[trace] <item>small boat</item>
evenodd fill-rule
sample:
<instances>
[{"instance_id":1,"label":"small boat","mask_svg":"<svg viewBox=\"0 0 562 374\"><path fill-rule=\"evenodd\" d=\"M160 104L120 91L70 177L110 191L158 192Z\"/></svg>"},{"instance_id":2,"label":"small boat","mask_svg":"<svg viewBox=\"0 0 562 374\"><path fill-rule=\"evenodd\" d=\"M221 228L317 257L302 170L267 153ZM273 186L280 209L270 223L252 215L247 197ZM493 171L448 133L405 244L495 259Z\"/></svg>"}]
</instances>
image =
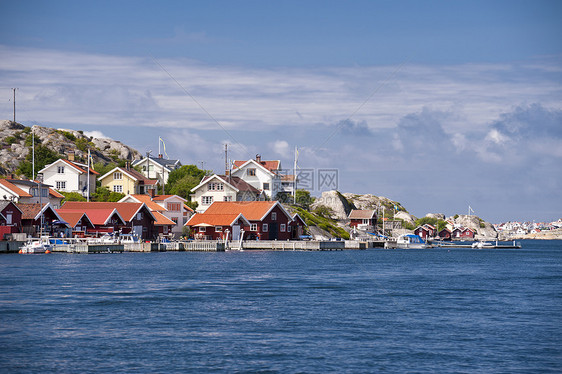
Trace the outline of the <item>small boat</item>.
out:
<instances>
[{"instance_id":1,"label":"small boat","mask_svg":"<svg viewBox=\"0 0 562 374\"><path fill-rule=\"evenodd\" d=\"M37 254L50 253L53 247L50 242L48 237L42 237L41 239L37 240L30 239L25 245L21 247L19 253L26 254Z\"/></svg>"},{"instance_id":2,"label":"small boat","mask_svg":"<svg viewBox=\"0 0 562 374\"><path fill-rule=\"evenodd\" d=\"M475 242L472 244L472 248L482 249L485 248L495 248L496 246L496 244L491 243L483 241L477 241L479 242Z\"/></svg>"},{"instance_id":3,"label":"small boat","mask_svg":"<svg viewBox=\"0 0 562 374\"><path fill-rule=\"evenodd\" d=\"M428 248L427 244L419 235L411 234L406 234L399 236L396 243L396 247L400 249L423 249Z\"/></svg>"}]
</instances>

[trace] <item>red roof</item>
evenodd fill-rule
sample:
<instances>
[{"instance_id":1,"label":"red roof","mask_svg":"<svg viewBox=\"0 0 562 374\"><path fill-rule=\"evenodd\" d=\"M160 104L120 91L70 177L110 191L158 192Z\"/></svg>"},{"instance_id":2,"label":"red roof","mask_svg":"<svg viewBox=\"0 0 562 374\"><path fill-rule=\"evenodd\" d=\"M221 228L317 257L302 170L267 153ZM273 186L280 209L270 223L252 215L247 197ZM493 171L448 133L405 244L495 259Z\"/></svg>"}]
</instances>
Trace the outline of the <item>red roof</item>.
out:
<instances>
[{"instance_id":1,"label":"red roof","mask_svg":"<svg viewBox=\"0 0 562 374\"><path fill-rule=\"evenodd\" d=\"M66 159L59 159L62 161L75 168L81 172L86 173L88 173L87 172L83 167L76 163L70 161ZM91 174L98 175L100 174L91 168L89 168Z\"/></svg>"},{"instance_id":2,"label":"red roof","mask_svg":"<svg viewBox=\"0 0 562 374\"><path fill-rule=\"evenodd\" d=\"M54 197L57 198L64 198L64 195L61 194L55 190L51 188L49 188L49 194Z\"/></svg>"},{"instance_id":3,"label":"red roof","mask_svg":"<svg viewBox=\"0 0 562 374\"><path fill-rule=\"evenodd\" d=\"M252 160L264 167L268 170L272 172L276 171L279 169L280 161L278 160L262 161ZM233 163L236 168L239 168L249 161L235 160Z\"/></svg>"},{"instance_id":4,"label":"red roof","mask_svg":"<svg viewBox=\"0 0 562 374\"><path fill-rule=\"evenodd\" d=\"M93 226L92 222L86 213L82 212L76 212L68 210L62 210L58 209L57 212L62 219L70 225L73 229L84 216L88 222Z\"/></svg>"},{"instance_id":5,"label":"red roof","mask_svg":"<svg viewBox=\"0 0 562 374\"><path fill-rule=\"evenodd\" d=\"M64 214L70 213L77 214L85 214L88 218L94 225L101 226L106 225L113 216L117 216L121 220L122 224L127 224L115 208L99 209L91 209L87 210L79 209L62 209L62 208L56 211ZM67 202L65 205L69 203Z\"/></svg>"},{"instance_id":6,"label":"red roof","mask_svg":"<svg viewBox=\"0 0 562 374\"><path fill-rule=\"evenodd\" d=\"M149 209L154 212L155 211L166 211L167 209L153 201L150 195L142 194L131 194L130 196L139 201L146 204Z\"/></svg>"},{"instance_id":7,"label":"red roof","mask_svg":"<svg viewBox=\"0 0 562 374\"><path fill-rule=\"evenodd\" d=\"M147 206L143 203L113 202L87 202L67 201L60 209L68 209L81 210L85 212L92 210L99 209L116 209L125 221L130 222L134 217L137 212L144 206Z\"/></svg>"},{"instance_id":8,"label":"red roof","mask_svg":"<svg viewBox=\"0 0 562 374\"><path fill-rule=\"evenodd\" d=\"M5 179L0 179L0 184L11 191L16 194L20 197L32 197L32 195L24 191L10 182Z\"/></svg>"},{"instance_id":9,"label":"red roof","mask_svg":"<svg viewBox=\"0 0 562 374\"><path fill-rule=\"evenodd\" d=\"M160 212L154 211L152 213L154 216L156 220L154 223L154 225L158 226L175 225L176 223L163 215Z\"/></svg>"},{"instance_id":10,"label":"red roof","mask_svg":"<svg viewBox=\"0 0 562 374\"><path fill-rule=\"evenodd\" d=\"M242 219L246 224L250 224L249 223L242 214L209 214L206 212L204 213L199 213L192 216L190 220L186 224L186 226L230 226L235 223L238 218Z\"/></svg>"},{"instance_id":11,"label":"red roof","mask_svg":"<svg viewBox=\"0 0 562 374\"><path fill-rule=\"evenodd\" d=\"M207 208L204 214L242 214L245 218L251 221L261 221L273 207L280 203L276 201L244 201L242 202L215 202Z\"/></svg>"}]
</instances>

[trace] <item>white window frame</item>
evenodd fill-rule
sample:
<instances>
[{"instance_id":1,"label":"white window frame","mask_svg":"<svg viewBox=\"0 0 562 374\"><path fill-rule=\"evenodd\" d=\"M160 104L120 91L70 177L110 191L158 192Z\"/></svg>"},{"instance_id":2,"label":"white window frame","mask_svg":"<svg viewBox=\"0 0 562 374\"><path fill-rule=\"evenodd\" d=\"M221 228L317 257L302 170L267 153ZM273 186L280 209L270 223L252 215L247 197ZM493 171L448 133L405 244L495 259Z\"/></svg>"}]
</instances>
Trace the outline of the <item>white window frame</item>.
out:
<instances>
[{"instance_id":1,"label":"white window frame","mask_svg":"<svg viewBox=\"0 0 562 374\"><path fill-rule=\"evenodd\" d=\"M65 168L64 166L58 166L57 169L57 174L64 174Z\"/></svg>"},{"instance_id":2,"label":"white window frame","mask_svg":"<svg viewBox=\"0 0 562 374\"><path fill-rule=\"evenodd\" d=\"M122 180L123 178L123 173L121 172L114 172L113 175L113 179L116 180Z\"/></svg>"},{"instance_id":3,"label":"white window frame","mask_svg":"<svg viewBox=\"0 0 562 374\"><path fill-rule=\"evenodd\" d=\"M263 223L262 226L262 231L264 232L268 232L268 225L267 223Z\"/></svg>"},{"instance_id":4,"label":"white window frame","mask_svg":"<svg viewBox=\"0 0 562 374\"><path fill-rule=\"evenodd\" d=\"M285 232L286 230L286 224L280 224L280 232Z\"/></svg>"},{"instance_id":5,"label":"white window frame","mask_svg":"<svg viewBox=\"0 0 562 374\"><path fill-rule=\"evenodd\" d=\"M222 232L222 226L215 226L215 232Z\"/></svg>"},{"instance_id":6,"label":"white window frame","mask_svg":"<svg viewBox=\"0 0 562 374\"><path fill-rule=\"evenodd\" d=\"M250 168L248 169L247 170L247 175L250 176L256 176L256 169L254 168Z\"/></svg>"},{"instance_id":7,"label":"white window frame","mask_svg":"<svg viewBox=\"0 0 562 374\"><path fill-rule=\"evenodd\" d=\"M272 220L275 221L277 220L277 214L276 212L272 212L271 217Z\"/></svg>"},{"instance_id":8,"label":"white window frame","mask_svg":"<svg viewBox=\"0 0 562 374\"><path fill-rule=\"evenodd\" d=\"M250 231L257 231L257 224L254 223L250 225Z\"/></svg>"},{"instance_id":9,"label":"white window frame","mask_svg":"<svg viewBox=\"0 0 562 374\"><path fill-rule=\"evenodd\" d=\"M200 226L198 231L201 232L206 232L206 227L202 226Z\"/></svg>"},{"instance_id":10,"label":"white window frame","mask_svg":"<svg viewBox=\"0 0 562 374\"><path fill-rule=\"evenodd\" d=\"M56 189L58 190L62 190L66 189L66 181L56 181Z\"/></svg>"},{"instance_id":11,"label":"white window frame","mask_svg":"<svg viewBox=\"0 0 562 374\"><path fill-rule=\"evenodd\" d=\"M201 197L202 205L211 205L213 202L213 196L203 196Z\"/></svg>"},{"instance_id":12,"label":"white window frame","mask_svg":"<svg viewBox=\"0 0 562 374\"><path fill-rule=\"evenodd\" d=\"M123 193L123 186L121 185L113 185L113 192L119 193Z\"/></svg>"}]
</instances>

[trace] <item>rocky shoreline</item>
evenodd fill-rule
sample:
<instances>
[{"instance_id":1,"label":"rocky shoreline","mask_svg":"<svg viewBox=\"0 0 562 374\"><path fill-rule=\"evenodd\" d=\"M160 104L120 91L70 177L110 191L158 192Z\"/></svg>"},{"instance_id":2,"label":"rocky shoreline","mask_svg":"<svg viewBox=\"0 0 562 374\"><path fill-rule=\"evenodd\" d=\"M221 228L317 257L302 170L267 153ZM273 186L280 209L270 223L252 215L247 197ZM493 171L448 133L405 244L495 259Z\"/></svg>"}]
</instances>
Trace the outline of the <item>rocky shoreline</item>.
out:
<instances>
[{"instance_id":1,"label":"rocky shoreline","mask_svg":"<svg viewBox=\"0 0 562 374\"><path fill-rule=\"evenodd\" d=\"M557 229L555 230L547 230L536 233L529 233L524 235L512 233L506 233L500 232L499 237L502 240L522 240L526 239L547 240L562 240L562 229Z\"/></svg>"}]
</instances>

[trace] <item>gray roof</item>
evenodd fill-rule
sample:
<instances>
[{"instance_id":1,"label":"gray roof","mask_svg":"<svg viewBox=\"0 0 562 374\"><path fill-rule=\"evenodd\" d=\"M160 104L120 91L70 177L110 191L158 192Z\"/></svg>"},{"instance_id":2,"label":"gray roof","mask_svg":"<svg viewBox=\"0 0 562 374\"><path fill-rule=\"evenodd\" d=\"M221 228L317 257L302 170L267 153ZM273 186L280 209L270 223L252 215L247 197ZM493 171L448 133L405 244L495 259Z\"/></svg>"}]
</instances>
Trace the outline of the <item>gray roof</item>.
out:
<instances>
[{"instance_id":1,"label":"gray roof","mask_svg":"<svg viewBox=\"0 0 562 374\"><path fill-rule=\"evenodd\" d=\"M163 158L155 157L148 157L148 158L154 162L167 168L173 170L182 166L181 162L178 160L172 160ZM133 162L133 166L135 166L143 161L147 159L147 157L146 157L140 160L136 160Z\"/></svg>"},{"instance_id":2,"label":"gray roof","mask_svg":"<svg viewBox=\"0 0 562 374\"><path fill-rule=\"evenodd\" d=\"M4 210L11 202L12 204L15 208L21 212L22 212L17 205L17 204L9 200L0 200L0 211ZM4 218L5 220L5 217Z\"/></svg>"}]
</instances>

